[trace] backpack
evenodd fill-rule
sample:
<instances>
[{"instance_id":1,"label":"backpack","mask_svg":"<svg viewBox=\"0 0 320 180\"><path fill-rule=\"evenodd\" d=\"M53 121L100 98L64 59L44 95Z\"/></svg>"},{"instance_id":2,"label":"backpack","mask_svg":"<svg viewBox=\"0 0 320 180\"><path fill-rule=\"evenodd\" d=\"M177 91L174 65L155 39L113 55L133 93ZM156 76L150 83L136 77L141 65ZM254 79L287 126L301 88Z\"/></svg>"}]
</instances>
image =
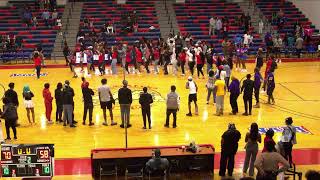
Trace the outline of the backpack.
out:
<instances>
[{"instance_id":1,"label":"backpack","mask_svg":"<svg viewBox=\"0 0 320 180\"><path fill-rule=\"evenodd\" d=\"M12 104L11 103L9 104L4 107L4 111L2 115L2 117L6 120L14 120L18 119L18 116L16 107Z\"/></svg>"},{"instance_id":2,"label":"backpack","mask_svg":"<svg viewBox=\"0 0 320 180\"><path fill-rule=\"evenodd\" d=\"M167 98L168 98L167 101L167 108L170 109L177 109L178 107L177 94L172 94L170 93Z\"/></svg>"}]
</instances>

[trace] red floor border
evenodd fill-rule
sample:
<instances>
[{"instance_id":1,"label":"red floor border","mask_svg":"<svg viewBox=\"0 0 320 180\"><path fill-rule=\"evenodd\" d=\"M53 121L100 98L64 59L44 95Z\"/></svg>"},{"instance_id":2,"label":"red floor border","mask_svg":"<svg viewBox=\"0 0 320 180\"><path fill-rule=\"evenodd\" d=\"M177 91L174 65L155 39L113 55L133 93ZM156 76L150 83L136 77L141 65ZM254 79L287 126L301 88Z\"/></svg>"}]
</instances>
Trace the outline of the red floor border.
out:
<instances>
[{"instance_id":1,"label":"red floor border","mask_svg":"<svg viewBox=\"0 0 320 180\"><path fill-rule=\"evenodd\" d=\"M30 69L34 68L34 65L32 64L10 64L8 65L0 65L0 69ZM288 58L284 58L283 57L282 62L320 62L320 58ZM63 64L50 64L45 66L47 67L45 68L68 68L68 66L66 66ZM246 61L248 63L255 63L255 60L251 59Z\"/></svg>"},{"instance_id":2,"label":"red floor border","mask_svg":"<svg viewBox=\"0 0 320 180\"><path fill-rule=\"evenodd\" d=\"M68 158L64 159L56 159L55 162L55 175L78 175L91 174L91 162L90 158ZM294 161L296 165L307 165L320 164L320 148L311 148L309 149L294 149L293 152L293 161ZM241 168L243 164L245 156L245 153L246 152L242 151L237 153L236 157L235 168ZM215 169L219 169L220 156L220 152L215 155L215 160L214 165Z\"/></svg>"}]
</instances>

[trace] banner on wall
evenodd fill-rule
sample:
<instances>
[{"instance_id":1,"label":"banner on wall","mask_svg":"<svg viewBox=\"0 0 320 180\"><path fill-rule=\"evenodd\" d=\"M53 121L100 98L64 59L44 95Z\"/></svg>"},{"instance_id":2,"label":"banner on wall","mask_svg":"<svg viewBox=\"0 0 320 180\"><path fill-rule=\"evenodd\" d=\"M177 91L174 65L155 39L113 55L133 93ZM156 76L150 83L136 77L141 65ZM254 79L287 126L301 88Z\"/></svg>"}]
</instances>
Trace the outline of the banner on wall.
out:
<instances>
[{"instance_id":1,"label":"banner on wall","mask_svg":"<svg viewBox=\"0 0 320 180\"><path fill-rule=\"evenodd\" d=\"M37 75L34 73L13 73L12 75L11 73L9 77L33 77ZM48 73L41 73L40 75L41 77L44 76L48 76Z\"/></svg>"},{"instance_id":2,"label":"banner on wall","mask_svg":"<svg viewBox=\"0 0 320 180\"><path fill-rule=\"evenodd\" d=\"M278 126L280 127L275 127L263 128L259 128L259 132L260 134L264 134L270 129L272 129L275 133L279 133L283 132L283 130L285 126ZM308 134L312 135L312 133L307 129L303 126L295 126L295 128L297 133Z\"/></svg>"}]
</instances>

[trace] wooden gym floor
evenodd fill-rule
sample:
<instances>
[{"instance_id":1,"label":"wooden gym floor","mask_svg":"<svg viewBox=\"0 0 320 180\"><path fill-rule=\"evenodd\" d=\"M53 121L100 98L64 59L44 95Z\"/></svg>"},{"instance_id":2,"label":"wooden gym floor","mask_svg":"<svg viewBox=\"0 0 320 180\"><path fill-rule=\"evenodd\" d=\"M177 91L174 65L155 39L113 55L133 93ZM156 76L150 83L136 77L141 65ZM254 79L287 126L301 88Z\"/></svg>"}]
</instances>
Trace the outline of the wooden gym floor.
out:
<instances>
[{"instance_id":1,"label":"wooden gym floor","mask_svg":"<svg viewBox=\"0 0 320 180\"><path fill-rule=\"evenodd\" d=\"M253 116L241 116L244 110L242 96L238 100L240 113L236 116L229 115L230 109L228 94L225 98L225 115L221 117L214 116L215 110L211 97L209 106L206 102L206 91L205 84L207 79L194 78L199 88L198 96L199 116L185 117L188 110L187 104L188 92L185 86L188 76L158 75L142 73L138 75L134 74L126 75L129 85L134 95L134 100L132 105L131 118L132 128L128 129L128 147L171 145L184 145L193 140L197 143L213 144L218 152L220 151L220 142L222 133L226 130L229 122L235 123L237 128L242 133L242 138L239 143L239 151L244 151L244 136L252 122L257 122L260 127L266 128L283 126L285 117L292 116L295 126L300 126L310 133L297 133L298 144L293 147L297 150L305 150L306 156L310 158L310 163L302 163L298 166L301 170L312 169L320 169L320 130L319 126L320 118L320 62L292 62L279 64L275 74L276 88L274 94L276 104L272 106L262 103L261 109L253 109ZM7 88L8 82L14 82L16 90L19 96L20 105L18 110L20 127L18 129L18 140L9 143L55 143L55 158L62 161L69 158L76 160L89 159L91 149L100 148L125 147L125 141L124 130L117 126L102 126L102 113L98 104L97 93L95 95L94 121L95 125L91 127L82 125L83 107L81 89L81 78L72 78L72 73L66 68L46 68L41 71L47 75L38 80L34 77L11 76L22 74L34 74L34 69L12 69L0 68L0 84ZM69 80L75 91L75 119L79 122L77 128L64 127L60 124L47 125L44 114L45 110L42 95L43 84L47 82L51 84L50 90L53 96L56 83ZM181 97L181 109L178 114L177 129L163 127L165 119L165 98L172 84L177 86L177 91ZM144 86L148 87L149 91L155 96L155 101L152 106L152 130L142 130L143 123L138 101L138 95ZM37 125L29 125L23 105L22 95L22 88L27 83L35 95L34 99ZM58 176L54 179L91 179L88 172L81 172L75 167L71 173L56 172L60 175L75 175L73 176ZM113 94L117 95L117 90L121 87L122 73L116 76L105 75ZM95 75L89 77L85 76L96 93L102 77ZM114 119L120 124L120 117L119 104L114 107ZM233 70L232 74L241 80L247 74ZM248 64L248 72L253 72L254 64ZM261 101L266 102L267 96L261 93ZM55 121L55 103L51 118ZM277 132L274 139L278 141L281 134ZM242 161L238 160L238 168L242 167ZM4 121L2 121L2 130L5 135ZM300 162L306 157L295 157ZM79 77L83 76L77 68ZM1 98L4 90L0 88ZM264 74L265 66L262 73Z\"/></svg>"}]
</instances>

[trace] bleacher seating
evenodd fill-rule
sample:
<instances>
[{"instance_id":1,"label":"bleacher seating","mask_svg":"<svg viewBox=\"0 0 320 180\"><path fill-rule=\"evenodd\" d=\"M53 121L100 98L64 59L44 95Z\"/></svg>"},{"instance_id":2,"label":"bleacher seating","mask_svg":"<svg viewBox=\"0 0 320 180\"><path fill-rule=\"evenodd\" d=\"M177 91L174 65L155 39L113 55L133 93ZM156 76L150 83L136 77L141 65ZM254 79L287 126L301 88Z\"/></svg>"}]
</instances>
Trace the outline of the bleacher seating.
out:
<instances>
[{"instance_id":1,"label":"bleacher seating","mask_svg":"<svg viewBox=\"0 0 320 180\"><path fill-rule=\"evenodd\" d=\"M38 44L42 43L43 50L46 57L50 56L54 46L57 31L57 27L52 27L50 28L45 26L44 22L41 17L41 12L35 8L35 3L31 1L21 1L17 1L9 2L10 6L8 7L0 7L0 35L6 35L11 32L18 36L22 37L23 42L22 43L22 52L17 53L15 56L20 57L21 55L26 56L31 53ZM22 17L21 13L24 6L28 6L32 10L32 14L36 15L38 22L38 27L27 27L22 21ZM64 10L64 6L58 6L56 9L59 15L61 17Z\"/></svg>"},{"instance_id":2,"label":"bleacher seating","mask_svg":"<svg viewBox=\"0 0 320 180\"><path fill-rule=\"evenodd\" d=\"M220 18L224 17L228 19L230 23L230 30L228 36L230 39L234 38L238 34L242 35L245 33L243 28L235 24L235 16L239 17L243 13L239 6L235 3L227 2L223 0L186 0L186 4L175 4L175 11L177 20L181 33L190 33L195 41L204 40L208 42L213 44L217 52L221 53L222 49L221 45L222 37L212 36L208 36L209 24L209 20L212 16L215 17L219 16ZM254 31L253 36L253 45L250 47L249 52L251 54L255 53L257 49L262 45L262 41L260 37Z\"/></svg>"},{"instance_id":3,"label":"bleacher seating","mask_svg":"<svg viewBox=\"0 0 320 180\"><path fill-rule=\"evenodd\" d=\"M153 0L127 0L126 4L117 4L116 0L104 1L92 1L88 0L84 3L81 18L82 23L85 17L94 20L94 26L95 30L99 32L102 28L104 23L114 21L116 29L116 34L107 35L106 40L108 45L114 45L118 42L122 42L126 43L131 44L143 37L147 39L158 39L160 36L160 31ZM135 10L138 18L138 32L135 32L127 34L120 34L120 24L121 14L128 12L133 12ZM151 31L149 29L152 25L156 28Z\"/></svg>"},{"instance_id":4,"label":"bleacher seating","mask_svg":"<svg viewBox=\"0 0 320 180\"><path fill-rule=\"evenodd\" d=\"M257 7L261 10L264 16L271 22L272 22L272 14L274 13L278 13L281 8L284 13L284 17L288 20L287 21L284 26L284 27L280 32L281 34L288 33L293 33L294 31L294 25L297 21L300 22L303 27L310 27L314 29L314 32L318 33L320 31L316 29L315 28L315 27L309 20L292 2L286 1L282 4L281 5L281 1L277 0L267 0L269 1L261 0L257 0L256 3ZM276 23L272 23L273 27L277 29Z\"/></svg>"}]
</instances>

